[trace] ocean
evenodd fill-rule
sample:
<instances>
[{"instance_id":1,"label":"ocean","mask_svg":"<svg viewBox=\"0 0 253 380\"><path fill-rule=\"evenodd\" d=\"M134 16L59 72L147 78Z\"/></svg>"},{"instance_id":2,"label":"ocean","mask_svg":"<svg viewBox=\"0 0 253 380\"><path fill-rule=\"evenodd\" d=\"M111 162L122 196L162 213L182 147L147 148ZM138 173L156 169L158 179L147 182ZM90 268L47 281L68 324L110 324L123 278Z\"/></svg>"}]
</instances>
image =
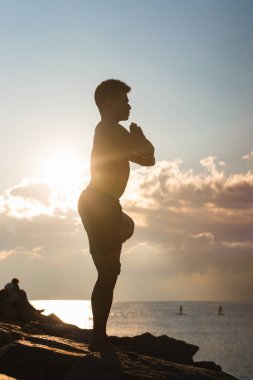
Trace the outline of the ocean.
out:
<instances>
[{"instance_id":1,"label":"ocean","mask_svg":"<svg viewBox=\"0 0 253 380\"><path fill-rule=\"evenodd\" d=\"M111 312L108 325L108 335L131 336L149 332L156 336L164 334L199 346L199 350L194 357L195 361L209 360L221 365L224 372L231 374L241 380L253 380L253 302L180 302L114 302ZM92 329L92 317L90 301L70 300L42 300L30 302L38 309L45 309L44 315L54 313L67 323L75 324L81 328ZM222 314L218 314L218 307L222 305ZM182 315L180 315L180 306L182 306Z\"/></svg>"}]
</instances>

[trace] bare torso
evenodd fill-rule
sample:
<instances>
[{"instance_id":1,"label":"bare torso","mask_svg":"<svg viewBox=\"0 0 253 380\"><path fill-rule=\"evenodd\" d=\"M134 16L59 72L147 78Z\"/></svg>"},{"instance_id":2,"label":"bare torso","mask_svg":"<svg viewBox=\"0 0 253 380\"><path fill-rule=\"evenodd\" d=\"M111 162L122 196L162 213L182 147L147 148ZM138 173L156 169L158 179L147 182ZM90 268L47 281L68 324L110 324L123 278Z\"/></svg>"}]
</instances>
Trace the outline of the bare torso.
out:
<instances>
[{"instance_id":1,"label":"bare torso","mask_svg":"<svg viewBox=\"0 0 253 380\"><path fill-rule=\"evenodd\" d=\"M99 123L96 128L94 136L92 153L91 156L91 178L90 187L109 195L115 198L119 199L125 190L129 176L130 171L127 146L125 150L122 135L122 133L129 133L120 125L105 126L101 123Z\"/></svg>"}]
</instances>

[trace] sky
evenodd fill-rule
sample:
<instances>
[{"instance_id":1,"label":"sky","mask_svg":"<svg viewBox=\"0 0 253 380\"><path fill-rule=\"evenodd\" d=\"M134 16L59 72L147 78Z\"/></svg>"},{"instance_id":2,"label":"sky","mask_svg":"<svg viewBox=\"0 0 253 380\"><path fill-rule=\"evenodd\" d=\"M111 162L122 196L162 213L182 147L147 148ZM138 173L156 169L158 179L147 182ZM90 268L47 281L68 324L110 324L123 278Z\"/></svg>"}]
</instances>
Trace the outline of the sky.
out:
<instances>
[{"instance_id":1,"label":"sky","mask_svg":"<svg viewBox=\"0 0 253 380\"><path fill-rule=\"evenodd\" d=\"M103 80L111 78L123 80L132 87L129 97L132 108L129 121L122 124L127 128L132 121L138 123L155 147L156 166L144 169L133 164L127 189L121 200L123 208L135 221L135 234L124 246L122 254L122 270L115 293L116 300L253 300L253 79L253 4L251 0L109 0L105 1L67 0L0 0L0 129L1 133L0 146L0 288L14 277L20 278L20 286L26 290L30 299L89 299L96 275L89 252L87 239L77 212L78 196L89 180L89 162L94 129L100 118L93 99L95 87Z\"/></svg>"}]
</instances>

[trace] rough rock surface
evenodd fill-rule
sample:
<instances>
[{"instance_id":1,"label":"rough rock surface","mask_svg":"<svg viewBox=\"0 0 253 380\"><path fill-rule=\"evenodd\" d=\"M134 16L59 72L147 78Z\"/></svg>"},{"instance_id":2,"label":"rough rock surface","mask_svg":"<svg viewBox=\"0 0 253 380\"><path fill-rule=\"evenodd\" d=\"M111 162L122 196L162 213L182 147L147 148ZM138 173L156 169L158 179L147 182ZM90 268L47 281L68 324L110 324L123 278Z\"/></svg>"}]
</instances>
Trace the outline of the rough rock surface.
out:
<instances>
[{"instance_id":1,"label":"rough rock surface","mask_svg":"<svg viewBox=\"0 0 253 380\"><path fill-rule=\"evenodd\" d=\"M91 334L91 330L84 330L72 325L65 324L56 317L52 315L47 317L41 316L39 320L25 323L0 323L0 380L52 380L157 380L236 380L235 378L221 371L221 367L211 362L200 362L194 363L193 356L197 351L199 347L165 336L155 337L148 333L131 338L127 337L122 338L114 337L109 338L118 350L115 355L102 356L98 354L91 354L87 347Z\"/></svg>"}]
</instances>

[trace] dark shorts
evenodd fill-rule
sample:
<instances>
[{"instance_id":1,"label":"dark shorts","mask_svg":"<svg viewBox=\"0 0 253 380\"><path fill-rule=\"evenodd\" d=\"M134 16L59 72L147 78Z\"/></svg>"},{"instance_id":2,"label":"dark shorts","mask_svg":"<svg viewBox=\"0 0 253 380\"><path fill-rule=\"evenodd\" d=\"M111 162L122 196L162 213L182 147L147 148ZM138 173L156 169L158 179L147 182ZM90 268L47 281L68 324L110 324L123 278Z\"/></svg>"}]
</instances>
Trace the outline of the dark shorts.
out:
<instances>
[{"instance_id":1,"label":"dark shorts","mask_svg":"<svg viewBox=\"0 0 253 380\"><path fill-rule=\"evenodd\" d=\"M78 210L82 220L82 222L87 233L89 241L90 250L94 263L99 274L105 276L116 276L120 274L121 268L120 258L122 243L124 242L132 236L134 231L134 221L126 214L122 210L119 200L93 189L88 187L81 193L78 204Z\"/></svg>"},{"instance_id":2,"label":"dark shorts","mask_svg":"<svg viewBox=\"0 0 253 380\"><path fill-rule=\"evenodd\" d=\"M83 224L88 236L91 255L107 255L115 250L120 250L122 246L122 241L120 232L122 216L122 208L118 200L98 191L88 187L81 194L78 204L78 210Z\"/></svg>"}]
</instances>

